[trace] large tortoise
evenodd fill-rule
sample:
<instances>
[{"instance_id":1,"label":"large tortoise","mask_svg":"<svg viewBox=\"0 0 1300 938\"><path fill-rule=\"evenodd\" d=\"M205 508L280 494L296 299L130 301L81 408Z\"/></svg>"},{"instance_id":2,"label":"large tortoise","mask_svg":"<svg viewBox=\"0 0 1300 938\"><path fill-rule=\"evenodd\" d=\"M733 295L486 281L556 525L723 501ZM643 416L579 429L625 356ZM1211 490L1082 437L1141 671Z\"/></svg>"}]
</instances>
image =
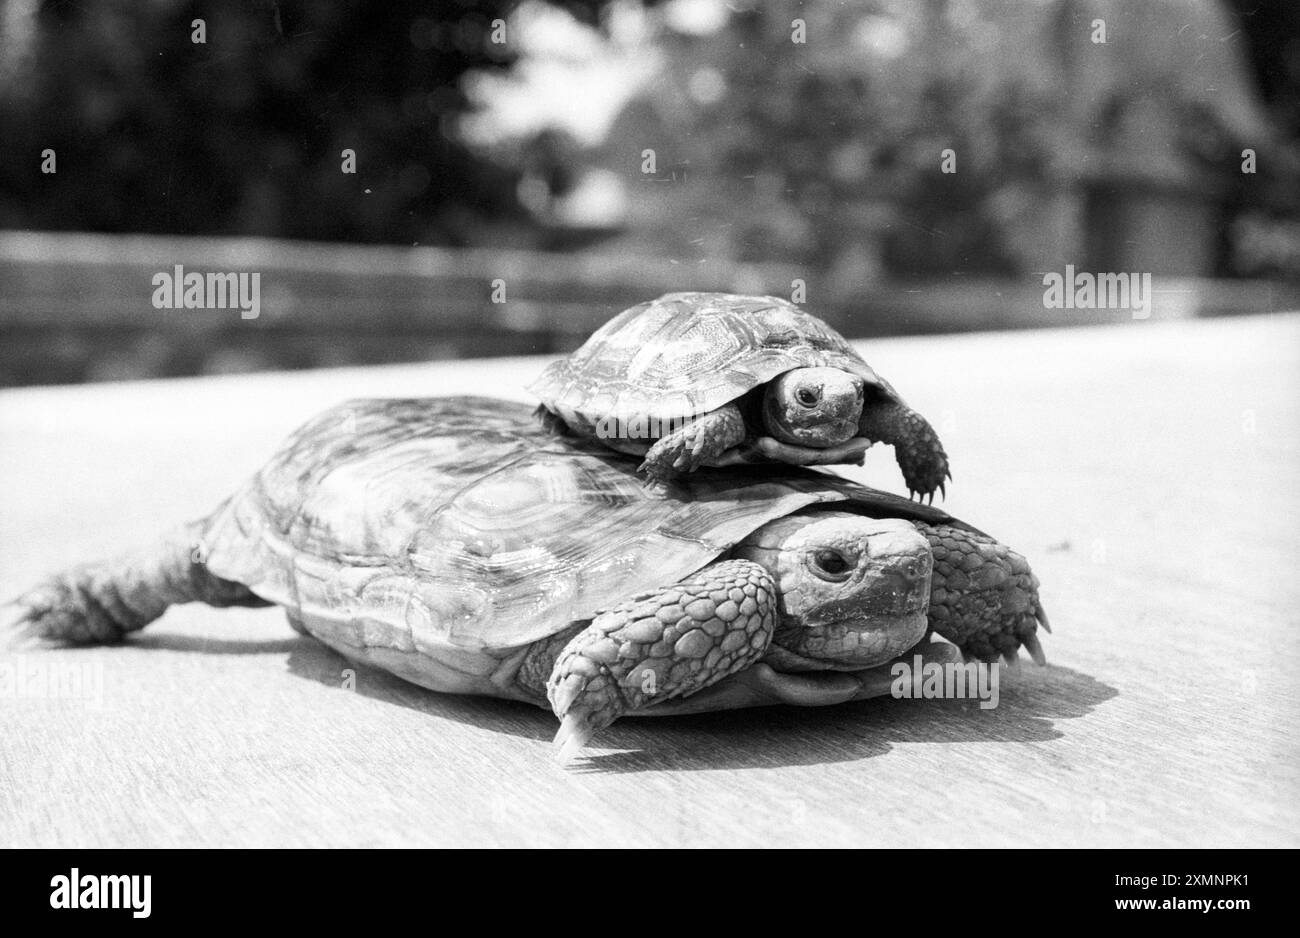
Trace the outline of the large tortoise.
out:
<instances>
[{"instance_id":1,"label":"large tortoise","mask_svg":"<svg viewBox=\"0 0 1300 938\"><path fill-rule=\"evenodd\" d=\"M218 606L279 604L293 625L345 655L437 691L491 695L549 705L563 722L557 739L567 755L619 715L752 706L767 703L828 704L883 692L872 670L919 644L934 630L967 653L988 660L1014 655L1022 644L1041 662L1035 629L1042 616L1035 578L1020 555L941 511L816 470L788 467L743 467L706 471L673 483L670 499L649 495L635 473L635 462L593 443L561 441L537 426L525 405L480 398L357 400L329 410L297 431L267 465L209 517L183 527L149 551L64 572L17 599L16 632L20 638L85 643L114 641L158 618L170 604L199 601Z\"/></svg>"},{"instance_id":2,"label":"large tortoise","mask_svg":"<svg viewBox=\"0 0 1300 938\"><path fill-rule=\"evenodd\" d=\"M758 459L801 465L859 463L871 442L891 443L909 491L932 498L951 476L947 457L935 431L834 329L791 303L776 297L694 292L668 294L626 310L602 326L572 355L551 365L529 388L543 402L538 413L550 428L600 440L613 449L645 457L641 467L655 488L676 473Z\"/></svg>"}]
</instances>

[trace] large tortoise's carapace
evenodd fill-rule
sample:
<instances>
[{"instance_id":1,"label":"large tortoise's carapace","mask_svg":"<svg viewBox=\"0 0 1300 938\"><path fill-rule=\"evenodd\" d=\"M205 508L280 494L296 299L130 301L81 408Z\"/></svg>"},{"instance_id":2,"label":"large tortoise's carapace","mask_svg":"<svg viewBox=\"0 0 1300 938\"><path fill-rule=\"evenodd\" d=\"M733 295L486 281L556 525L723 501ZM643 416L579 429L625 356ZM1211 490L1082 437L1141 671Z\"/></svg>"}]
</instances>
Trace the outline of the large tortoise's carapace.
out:
<instances>
[{"instance_id":1,"label":"large tortoise's carapace","mask_svg":"<svg viewBox=\"0 0 1300 938\"><path fill-rule=\"evenodd\" d=\"M18 599L14 625L29 637L76 642L111 641L148 624L174 602L284 606L292 623L352 659L380 667L437 691L502 696L550 706L563 721L561 736L571 750L619 715L779 703L829 704L863 695L872 671L936 633L980 659L1013 656L1022 644L1041 660L1035 632L1042 615L1036 580L1020 555L944 512L816 470L777 466L708 469L670 482L667 498L646 493L630 460L588 440L563 440L537 427L525 405L480 398L357 400L325 412L295 433L259 473L208 517L185 526L152 548L57 575Z\"/></svg>"}]
</instances>

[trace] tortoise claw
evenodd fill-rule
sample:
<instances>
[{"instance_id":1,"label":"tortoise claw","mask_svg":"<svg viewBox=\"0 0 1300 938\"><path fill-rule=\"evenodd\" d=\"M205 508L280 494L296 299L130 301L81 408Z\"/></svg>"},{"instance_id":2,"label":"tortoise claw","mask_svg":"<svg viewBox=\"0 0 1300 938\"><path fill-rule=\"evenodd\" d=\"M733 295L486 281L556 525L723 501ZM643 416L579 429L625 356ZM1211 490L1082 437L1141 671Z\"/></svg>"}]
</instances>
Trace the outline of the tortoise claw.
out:
<instances>
[{"instance_id":1,"label":"tortoise claw","mask_svg":"<svg viewBox=\"0 0 1300 938\"><path fill-rule=\"evenodd\" d=\"M570 713L565 716L553 741L556 761L562 764L568 764L579 755L594 734L595 728L582 714Z\"/></svg>"},{"instance_id":2,"label":"tortoise claw","mask_svg":"<svg viewBox=\"0 0 1300 938\"><path fill-rule=\"evenodd\" d=\"M31 607L15 599L0 605L0 650L12 652L23 652L54 645L46 636Z\"/></svg>"},{"instance_id":3,"label":"tortoise claw","mask_svg":"<svg viewBox=\"0 0 1300 938\"><path fill-rule=\"evenodd\" d=\"M1037 638L1032 632L1022 640L1023 645L1029 652L1035 664L1042 666L1046 666L1047 662L1045 655Z\"/></svg>"},{"instance_id":4,"label":"tortoise claw","mask_svg":"<svg viewBox=\"0 0 1300 938\"><path fill-rule=\"evenodd\" d=\"M648 496L653 499L663 499L668 497L670 489L669 481L661 477L651 477L647 476L642 482L643 489Z\"/></svg>"}]
</instances>

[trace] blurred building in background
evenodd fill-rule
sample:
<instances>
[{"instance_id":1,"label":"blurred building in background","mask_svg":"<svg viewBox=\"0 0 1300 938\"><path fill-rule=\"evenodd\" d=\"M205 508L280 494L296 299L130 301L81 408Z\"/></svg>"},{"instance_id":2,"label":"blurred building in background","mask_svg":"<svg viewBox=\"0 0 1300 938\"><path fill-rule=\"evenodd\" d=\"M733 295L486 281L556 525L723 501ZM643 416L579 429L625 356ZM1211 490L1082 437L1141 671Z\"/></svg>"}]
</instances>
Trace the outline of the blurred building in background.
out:
<instances>
[{"instance_id":1,"label":"blurred building in background","mask_svg":"<svg viewBox=\"0 0 1300 938\"><path fill-rule=\"evenodd\" d=\"M1300 275L1300 6L1288 0L814 0L522 1L267 3L0 0L0 350L0 383L10 384L563 350L620 307L668 289L737 289L788 294L794 280L807 284L808 303L853 335L1059 323L1041 309L1041 273L1065 268L1146 272L1180 281L1163 309L1170 315L1275 308ZM250 323L221 312L152 309L150 276L172 268L261 271L264 314ZM356 172L342 172L343 153L355 153Z\"/></svg>"}]
</instances>

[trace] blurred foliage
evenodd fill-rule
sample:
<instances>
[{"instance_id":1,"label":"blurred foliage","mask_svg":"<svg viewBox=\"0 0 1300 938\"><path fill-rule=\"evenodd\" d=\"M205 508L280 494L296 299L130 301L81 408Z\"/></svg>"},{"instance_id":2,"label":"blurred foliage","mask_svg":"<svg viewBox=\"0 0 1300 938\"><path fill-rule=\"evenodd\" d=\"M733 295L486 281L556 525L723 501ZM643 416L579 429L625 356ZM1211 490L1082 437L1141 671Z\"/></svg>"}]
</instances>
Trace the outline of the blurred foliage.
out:
<instances>
[{"instance_id":1,"label":"blurred foliage","mask_svg":"<svg viewBox=\"0 0 1300 938\"><path fill-rule=\"evenodd\" d=\"M1228 232L1228 249L1233 272L1249 276L1286 277L1300 282L1300 152L1289 152L1291 172L1269 173L1264 190L1243 186L1232 194L1239 212ZM1289 141L1300 141L1300 4L1289 0L1229 0L1252 47L1251 65L1260 94L1274 124Z\"/></svg>"},{"instance_id":2,"label":"blurred foliage","mask_svg":"<svg viewBox=\"0 0 1300 938\"><path fill-rule=\"evenodd\" d=\"M467 106L458 81L468 69L499 69L509 64L509 56L487 40L490 23L513 5L505 0L467 0L463 2L258 0L252 3L211 0L44 0L4 0L0 31L0 123L10 157L0 163L0 226L130 232L248 234L317 239L459 243L483 238L485 223L522 214L514 196L515 173L473 155L456 139L452 118ZM57 153L57 174L40 173L40 153L49 148ZM565 3L574 14L592 20L599 3ZM341 173L343 149L356 151L356 175ZM193 43L191 22L205 20L206 44Z\"/></svg>"},{"instance_id":3,"label":"blurred foliage","mask_svg":"<svg viewBox=\"0 0 1300 938\"><path fill-rule=\"evenodd\" d=\"M931 26L931 51L892 61L890 75L865 69L861 38L872 7L782 2L753 6L737 14L723 34L683 50L687 75L706 65L725 77L722 94L691 109L684 135L689 141L688 163L725 180L718 196L730 205L745 204L737 251L744 260L773 255L826 268L844 267L846 275L872 274L873 252L892 273L906 276L969 271L1008 273L1016 266L999 233L998 206L1021 196L1023 187L1045 182L1052 152L1062 144L1054 90L1012 80L989 82L975 46L944 42L936 23ZM791 22L797 16L805 20L813 46L791 42ZM942 172L942 153L959 153L959 172Z\"/></svg>"},{"instance_id":4,"label":"blurred foliage","mask_svg":"<svg viewBox=\"0 0 1300 938\"><path fill-rule=\"evenodd\" d=\"M791 0L732 0L723 27L703 34L666 34L661 41L666 62L614 129L610 161L621 168L636 202L629 242L690 259L693 244L700 257L777 258L830 272L833 289L877 278L1015 274L1084 259L1084 243L1103 243L1104 233L1084 231L1094 217L1116 213L1104 203L1132 201L1139 214L1181 201L1200 214L1195 229L1172 230L1129 261L1171 273L1228 272L1213 243L1243 199L1277 202L1274 193L1296 179L1293 140L1264 128L1234 49L1215 40L1232 35L1227 11L1210 4L1131 8L1093 0L1044 3L973 0L875 0L846 4ZM1262 175L1243 182L1238 166L1243 145L1268 151ZM659 187L637 185L642 146L660 154ZM1093 45L1090 24L1102 13L1112 17L1109 45ZM657 209L677 193L677 211ZM951 152L956 171L945 171L943 155ZM802 42L791 25L803 24Z\"/></svg>"},{"instance_id":5,"label":"blurred foliage","mask_svg":"<svg viewBox=\"0 0 1300 938\"><path fill-rule=\"evenodd\" d=\"M1228 0L1252 48L1251 65L1260 92L1277 125L1292 139L1300 138L1300 22L1300 5L1292 0Z\"/></svg>"},{"instance_id":6,"label":"blurred foliage","mask_svg":"<svg viewBox=\"0 0 1300 938\"><path fill-rule=\"evenodd\" d=\"M595 157L559 126L543 128L511 149L472 148L463 140L467 76L513 74L518 44L487 41L493 20L513 17L517 0L366 1L362 0L0 0L0 123L11 158L0 161L0 227L159 233L261 235L308 239L517 247L579 247L611 235L610 216L583 227L558 209L592 167L618 170L629 198L624 230L610 246L691 259L778 260L824 271L844 288L876 278L1014 274L1078 254L1086 212L1061 194L1104 199L1114 179L1170 189L1206 205L1201 229L1231 233L1227 220L1249 211L1271 219L1300 174L1245 180L1233 168L1243 140L1255 139L1243 102L1220 90L1198 99L1193 86L1212 86L1233 71L1218 3L1131 6L1104 60L1088 42L1088 22L1112 0L717 0L715 29L676 30L666 7L709 7L707 1L568 0L542 5L607 30L613 13L651 9L660 29L628 55L663 61L656 77L624 113ZM1255 67L1281 135L1295 141L1300 64L1285 15L1262 0L1232 0L1256 54ZM656 149L660 163L649 187L640 165L644 148ZM1262 269L1237 253L1219 271ZM41 152L56 151L58 173L40 172ZM561 102L573 112L587 107L581 87ZM340 172L344 149L356 151L356 175ZM191 42L193 20L206 22L206 43ZM1164 256L1188 255L1172 231ZM1274 172L1286 155L1270 151L1263 172ZM945 151L955 153L957 172L941 170ZM806 43L791 38L795 20L806 26Z\"/></svg>"}]
</instances>

